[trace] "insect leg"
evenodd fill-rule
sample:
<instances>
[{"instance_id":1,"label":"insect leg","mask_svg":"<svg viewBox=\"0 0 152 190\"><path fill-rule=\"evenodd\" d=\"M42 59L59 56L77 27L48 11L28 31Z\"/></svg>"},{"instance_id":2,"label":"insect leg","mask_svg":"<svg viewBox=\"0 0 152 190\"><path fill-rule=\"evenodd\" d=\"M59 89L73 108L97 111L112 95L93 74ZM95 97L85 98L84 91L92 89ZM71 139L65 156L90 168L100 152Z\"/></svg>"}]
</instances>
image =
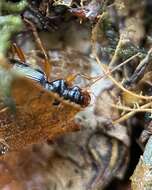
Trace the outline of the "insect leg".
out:
<instances>
[{"instance_id":1,"label":"insect leg","mask_svg":"<svg viewBox=\"0 0 152 190\"><path fill-rule=\"evenodd\" d=\"M48 55L42 43L42 41L41 41L36 29L36 28L32 22L27 19L24 18L24 21L29 24L32 30L34 37L36 40L36 42L38 46L43 53L45 58L43 64L44 62L44 71L46 75L48 81L50 82L51 65L49 59Z\"/></svg>"},{"instance_id":2,"label":"insect leg","mask_svg":"<svg viewBox=\"0 0 152 190\"><path fill-rule=\"evenodd\" d=\"M66 81L70 86L74 80L79 76L87 80L91 81L92 80L96 80L100 77L102 76L91 77L80 73L78 73L74 75L69 75L66 79Z\"/></svg>"},{"instance_id":3,"label":"insect leg","mask_svg":"<svg viewBox=\"0 0 152 190\"><path fill-rule=\"evenodd\" d=\"M13 43L11 48L12 48L13 55L17 54L17 55L22 62L25 62L26 61L25 56L21 48L18 47L16 43Z\"/></svg>"}]
</instances>

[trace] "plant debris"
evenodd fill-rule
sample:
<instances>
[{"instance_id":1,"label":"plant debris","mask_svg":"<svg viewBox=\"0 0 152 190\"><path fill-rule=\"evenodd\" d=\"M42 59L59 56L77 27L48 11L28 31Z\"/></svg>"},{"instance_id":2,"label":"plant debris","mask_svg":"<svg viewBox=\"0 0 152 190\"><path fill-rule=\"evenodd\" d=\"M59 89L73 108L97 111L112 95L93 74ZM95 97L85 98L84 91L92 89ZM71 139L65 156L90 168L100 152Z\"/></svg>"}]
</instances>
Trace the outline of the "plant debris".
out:
<instances>
[{"instance_id":1,"label":"plant debris","mask_svg":"<svg viewBox=\"0 0 152 190\"><path fill-rule=\"evenodd\" d=\"M48 189L59 190L68 189L77 190L114 189L119 190L123 189L134 190L138 189L145 190L152 189L151 166L152 102L152 28L151 24L152 18L152 4L150 0L139 0L135 1L115 0L41 0L37 1L33 0L2 0L0 4L0 32L1 36L0 43L0 149L2 162L0 166L0 188L13 190L20 189Z\"/></svg>"}]
</instances>

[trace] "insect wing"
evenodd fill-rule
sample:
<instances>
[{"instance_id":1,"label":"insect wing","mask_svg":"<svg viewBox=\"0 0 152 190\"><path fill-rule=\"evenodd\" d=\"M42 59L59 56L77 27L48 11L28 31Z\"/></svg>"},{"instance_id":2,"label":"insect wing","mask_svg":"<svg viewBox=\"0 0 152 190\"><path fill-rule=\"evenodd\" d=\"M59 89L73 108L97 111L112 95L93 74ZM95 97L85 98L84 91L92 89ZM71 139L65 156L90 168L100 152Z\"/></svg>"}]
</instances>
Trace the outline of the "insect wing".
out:
<instances>
[{"instance_id":1,"label":"insect wing","mask_svg":"<svg viewBox=\"0 0 152 190\"><path fill-rule=\"evenodd\" d=\"M31 68L30 66L24 63L20 63L19 61L14 59L14 61L12 58L11 63L13 64L13 68L12 69L24 75L28 78L34 80L36 82L40 83L41 85L45 85L46 81L46 77L44 73L41 71L40 70Z\"/></svg>"},{"instance_id":2,"label":"insect wing","mask_svg":"<svg viewBox=\"0 0 152 190\"><path fill-rule=\"evenodd\" d=\"M11 98L14 102L15 106L15 112L10 109L11 108L7 109L7 107L1 106L0 117L0 139L2 139L2 144L7 146L6 149L12 151L21 149L30 144L34 144L45 140L54 138L61 134L78 129L78 126L74 124L73 119L75 115L81 108L76 104L65 101L56 94L49 92L44 89L39 85L28 79L23 77L16 77L11 84ZM54 103L56 100L60 102L59 106L55 106ZM2 97L0 97L1 105L3 105ZM3 150L4 152L4 147L2 146Z\"/></svg>"}]
</instances>

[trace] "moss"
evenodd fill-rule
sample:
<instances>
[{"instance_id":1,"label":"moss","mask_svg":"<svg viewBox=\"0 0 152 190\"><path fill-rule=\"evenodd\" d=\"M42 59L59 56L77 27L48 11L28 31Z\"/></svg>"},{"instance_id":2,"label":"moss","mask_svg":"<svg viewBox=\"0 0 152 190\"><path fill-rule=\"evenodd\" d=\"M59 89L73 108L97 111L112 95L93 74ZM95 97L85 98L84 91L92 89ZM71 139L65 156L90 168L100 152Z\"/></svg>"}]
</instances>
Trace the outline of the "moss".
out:
<instances>
[{"instance_id":1,"label":"moss","mask_svg":"<svg viewBox=\"0 0 152 190\"><path fill-rule=\"evenodd\" d=\"M1 0L0 5L0 37L1 35L0 42L0 54L6 55L7 50L10 46L10 40L12 36L13 35L18 32L22 30L23 25L22 20L20 16L20 14L17 15L18 12L19 14L27 5L27 4L26 0L22 0L21 2L17 3L8 2L4 0ZM10 15L4 15L4 12L6 12ZM12 13L14 14L16 15L12 15Z\"/></svg>"},{"instance_id":2,"label":"moss","mask_svg":"<svg viewBox=\"0 0 152 190\"><path fill-rule=\"evenodd\" d=\"M19 13L24 10L27 5L27 1L25 0L23 0L18 3L7 2L3 3L2 8L3 11L6 11L10 13Z\"/></svg>"}]
</instances>

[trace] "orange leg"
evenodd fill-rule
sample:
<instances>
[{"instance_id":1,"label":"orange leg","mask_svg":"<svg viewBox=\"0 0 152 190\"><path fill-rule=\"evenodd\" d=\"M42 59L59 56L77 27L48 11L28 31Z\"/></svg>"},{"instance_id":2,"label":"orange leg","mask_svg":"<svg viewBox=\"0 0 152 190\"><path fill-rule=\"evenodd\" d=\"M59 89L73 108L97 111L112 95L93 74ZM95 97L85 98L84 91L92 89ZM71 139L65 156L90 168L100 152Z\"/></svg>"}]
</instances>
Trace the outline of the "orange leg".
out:
<instances>
[{"instance_id":1,"label":"orange leg","mask_svg":"<svg viewBox=\"0 0 152 190\"><path fill-rule=\"evenodd\" d=\"M74 80L75 80L77 76L79 76L90 81L93 80L91 81L96 80L100 77L102 76L100 75L101 76L92 77L82 74L78 73L74 75L69 75L66 79L67 82L70 86Z\"/></svg>"},{"instance_id":2,"label":"orange leg","mask_svg":"<svg viewBox=\"0 0 152 190\"><path fill-rule=\"evenodd\" d=\"M43 53L45 58L44 63L44 71L47 77L47 80L50 81L51 66L51 65L49 61L48 55L43 45L41 40L40 39L36 29L33 23L26 19L23 20L30 25L34 36L36 40L36 42L38 46Z\"/></svg>"},{"instance_id":3,"label":"orange leg","mask_svg":"<svg viewBox=\"0 0 152 190\"><path fill-rule=\"evenodd\" d=\"M12 47L12 51L14 55L17 54L17 55L22 62L25 62L26 61L25 56L21 48L20 48L15 44L17 43L13 43L11 49Z\"/></svg>"}]
</instances>

